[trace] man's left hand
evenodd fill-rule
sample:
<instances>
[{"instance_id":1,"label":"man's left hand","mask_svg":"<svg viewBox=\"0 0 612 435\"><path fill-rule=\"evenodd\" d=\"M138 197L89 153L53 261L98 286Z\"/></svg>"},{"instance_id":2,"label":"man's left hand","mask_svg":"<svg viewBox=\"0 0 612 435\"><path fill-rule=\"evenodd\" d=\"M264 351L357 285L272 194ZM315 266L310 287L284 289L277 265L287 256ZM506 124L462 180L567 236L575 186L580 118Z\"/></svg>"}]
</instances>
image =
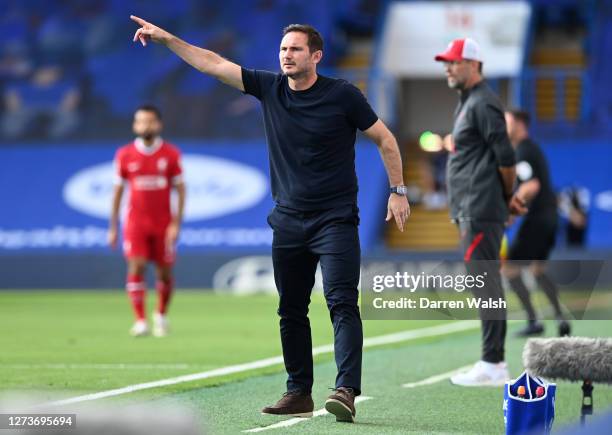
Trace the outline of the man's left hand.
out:
<instances>
[{"instance_id":1,"label":"man's left hand","mask_svg":"<svg viewBox=\"0 0 612 435\"><path fill-rule=\"evenodd\" d=\"M389 198L388 203L388 212L386 218L387 222L394 218L397 226L400 231L404 232L404 225L407 219L410 215L410 207L407 199L405 196L392 193Z\"/></svg>"}]
</instances>

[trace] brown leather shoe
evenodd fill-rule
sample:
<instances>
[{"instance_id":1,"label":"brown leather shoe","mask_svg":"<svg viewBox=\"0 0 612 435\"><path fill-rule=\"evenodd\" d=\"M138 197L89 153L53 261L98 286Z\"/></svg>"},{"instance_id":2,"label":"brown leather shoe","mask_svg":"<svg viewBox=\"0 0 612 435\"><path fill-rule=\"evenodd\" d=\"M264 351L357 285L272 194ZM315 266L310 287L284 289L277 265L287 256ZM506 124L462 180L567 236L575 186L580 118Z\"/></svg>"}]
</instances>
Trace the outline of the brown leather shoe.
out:
<instances>
[{"instance_id":1,"label":"brown leather shoe","mask_svg":"<svg viewBox=\"0 0 612 435\"><path fill-rule=\"evenodd\" d=\"M356 413L354 405L355 395L353 388L343 387L338 387L334 394L330 395L325 404L325 409L330 413L336 416L336 421L341 422L354 422Z\"/></svg>"},{"instance_id":2,"label":"brown leather shoe","mask_svg":"<svg viewBox=\"0 0 612 435\"><path fill-rule=\"evenodd\" d=\"M262 414L281 415L287 415L295 417L312 417L314 408L314 404L310 393L304 393L300 391L289 391L284 393L282 397L275 405L266 407L261 410Z\"/></svg>"}]
</instances>

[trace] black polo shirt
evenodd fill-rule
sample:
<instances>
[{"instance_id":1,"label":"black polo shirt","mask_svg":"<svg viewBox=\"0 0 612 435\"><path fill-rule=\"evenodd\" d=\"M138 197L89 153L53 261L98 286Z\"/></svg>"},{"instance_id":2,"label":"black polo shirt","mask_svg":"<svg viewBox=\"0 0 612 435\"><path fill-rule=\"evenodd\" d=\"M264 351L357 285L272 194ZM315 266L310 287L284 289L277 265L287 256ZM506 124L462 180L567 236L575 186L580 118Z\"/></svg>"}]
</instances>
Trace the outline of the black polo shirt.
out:
<instances>
[{"instance_id":1,"label":"black polo shirt","mask_svg":"<svg viewBox=\"0 0 612 435\"><path fill-rule=\"evenodd\" d=\"M356 129L367 130L379 119L359 89L346 81L318 75L316 82L309 89L302 91L291 90L286 75L242 68L242 76L245 92L261 100L269 155L272 197L278 205L298 210L322 210L357 202L357 179L355 171L355 151Z\"/></svg>"},{"instance_id":2,"label":"black polo shirt","mask_svg":"<svg viewBox=\"0 0 612 435\"><path fill-rule=\"evenodd\" d=\"M518 144L516 151L516 157L517 163L516 167L518 182L520 183L535 179L539 180L540 190L528 205L528 209L527 218L548 218L555 219L557 212L557 201L550 179L548 165L545 157L539 146L534 142L529 139L525 139Z\"/></svg>"},{"instance_id":3,"label":"black polo shirt","mask_svg":"<svg viewBox=\"0 0 612 435\"><path fill-rule=\"evenodd\" d=\"M455 148L450 154L447 165L447 182L451 216L455 221L474 220L496 222L505 222L508 216L508 209L501 178L497 167L509 167L515 165L515 155L507 134L503 108L499 99L485 82L481 81L471 89L461 92L459 104L455 112L453 132L452 132Z\"/></svg>"}]
</instances>

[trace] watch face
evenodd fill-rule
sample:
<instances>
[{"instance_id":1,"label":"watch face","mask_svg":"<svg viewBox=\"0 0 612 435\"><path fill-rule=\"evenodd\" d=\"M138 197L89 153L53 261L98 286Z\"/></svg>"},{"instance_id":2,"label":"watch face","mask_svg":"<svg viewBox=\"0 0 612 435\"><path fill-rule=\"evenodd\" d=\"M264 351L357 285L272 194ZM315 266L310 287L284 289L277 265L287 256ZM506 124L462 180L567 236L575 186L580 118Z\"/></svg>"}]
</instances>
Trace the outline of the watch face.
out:
<instances>
[{"instance_id":1,"label":"watch face","mask_svg":"<svg viewBox=\"0 0 612 435\"><path fill-rule=\"evenodd\" d=\"M408 192L408 190L407 186L395 186L391 188L391 192L397 194L406 196Z\"/></svg>"}]
</instances>

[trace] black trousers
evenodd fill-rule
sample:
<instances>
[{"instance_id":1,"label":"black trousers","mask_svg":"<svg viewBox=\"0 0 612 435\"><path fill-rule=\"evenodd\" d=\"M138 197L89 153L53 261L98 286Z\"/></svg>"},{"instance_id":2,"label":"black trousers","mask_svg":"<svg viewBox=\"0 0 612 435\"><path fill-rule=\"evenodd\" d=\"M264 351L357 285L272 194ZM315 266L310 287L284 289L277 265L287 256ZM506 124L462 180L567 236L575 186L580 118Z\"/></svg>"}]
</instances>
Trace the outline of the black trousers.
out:
<instances>
[{"instance_id":1,"label":"black trousers","mask_svg":"<svg viewBox=\"0 0 612 435\"><path fill-rule=\"evenodd\" d=\"M468 221L460 221L459 226L461 237L461 247L464 257L465 264L468 274L475 275L486 274L485 286L480 289L474 286L473 291L475 297L486 299L491 298L496 300L505 297L501 281L500 266L500 249L504 231L504 225L500 222ZM494 312L480 309L480 313L482 336L482 360L491 363L496 363L504 360L506 329L506 309L499 309Z\"/></svg>"},{"instance_id":2,"label":"black trousers","mask_svg":"<svg viewBox=\"0 0 612 435\"><path fill-rule=\"evenodd\" d=\"M558 218L555 209L553 213L545 214L541 214L534 216L526 216L523 220L515 237L509 249L508 255L508 259L518 261L525 260L547 260L555 244Z\"/></svg>"},{"instance_id":3,"label":"black trousers","mask_svg":"<svg viewBox=\"0 0 612 435\"><path fill-rule=\"evenodd\" d=\"M358 305L358 285L360 273L360 249L358 233L358 210L356 206L348 205L328 210L304 212L276 206L268 218L268 222L273 230L272 254L276 287L279 295L280 332L285 366L288 374L287 391L298 390L310 393L313 383L313 365L311 332L308 314L311 293L315 280L315 273L319 262L322 270L324 292L334 331L334 347L337 370L336 387L344 386L353 388L356 394L360 394L363 337L362 326Z\"/></svg>"}]
</instances>

